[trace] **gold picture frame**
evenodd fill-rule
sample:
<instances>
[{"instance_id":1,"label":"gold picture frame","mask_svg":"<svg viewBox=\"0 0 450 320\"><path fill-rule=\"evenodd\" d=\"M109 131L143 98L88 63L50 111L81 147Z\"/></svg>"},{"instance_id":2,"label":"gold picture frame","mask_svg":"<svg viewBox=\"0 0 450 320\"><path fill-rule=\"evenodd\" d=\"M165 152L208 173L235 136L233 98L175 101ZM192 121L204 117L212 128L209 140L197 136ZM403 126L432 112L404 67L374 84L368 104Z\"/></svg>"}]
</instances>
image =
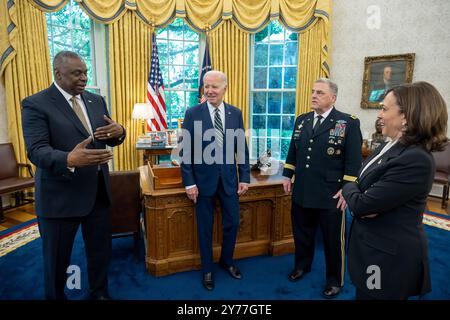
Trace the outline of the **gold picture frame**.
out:
<instances>
[{"instance_id":1,"label":"gold picture frame","mask_svg":"<svg viewBox=\"0 0 450 320\"><path fill-rule=\"evenodd\" d=\"M388 90L394 86L405 83L412 83L415 55L414 53L404 54L379 56L365 57L362 91L361 108L368 109L381 109L380 105L387 90Z\"/></svg>"}]
</instances>

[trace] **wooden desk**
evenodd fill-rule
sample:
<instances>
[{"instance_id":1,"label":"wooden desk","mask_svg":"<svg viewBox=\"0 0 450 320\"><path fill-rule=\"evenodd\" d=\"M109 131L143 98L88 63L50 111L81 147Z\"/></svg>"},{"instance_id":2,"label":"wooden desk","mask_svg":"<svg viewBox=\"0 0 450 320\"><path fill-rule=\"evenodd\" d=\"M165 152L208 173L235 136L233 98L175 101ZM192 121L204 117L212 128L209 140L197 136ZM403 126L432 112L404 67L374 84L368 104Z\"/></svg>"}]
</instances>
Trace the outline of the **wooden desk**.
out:
<instances>
[{"instance_id":1,"label":"wooden desk","mask_svg":"<svg viewBox=\"0 0 450 320\"><path fill-rule=\"evenodd\" d=\"M161 155L170 155L172 151L175 147L173 146L168 146L164 147L159 147L161 148L155 147L148 148L140 147L135 148L138 150L143 150L144 162L145 164L148 160L149 161L153 164L158 164L159 160L158 156Z\"/></svg>"},{"instance_id":2,"label":"wooden desk","mask_svg":"<svg viewBox=\"0 0 450 320\"><path fill-rule=\"evenodd\" d=\"M145 211L146 257L146 268L151 275L161 276L194 269L199 269L201 265L200 259L194 203L187 198L184 188L160 190L151 190L149 187L147 166L142 166L141 171L141 187L144 198ZM250 187L246 194L240 198L240 224L234 257L236 259L260 255L280 255L293 252L294 248L291 226L291 196L284 193L282 185L282 178L280 174L273 176L262 176L252 171ZM219 204L217 201L214 213L213 252L215 261L219 259L221 244L221 221Z\"/></svg>"}]
</instances>

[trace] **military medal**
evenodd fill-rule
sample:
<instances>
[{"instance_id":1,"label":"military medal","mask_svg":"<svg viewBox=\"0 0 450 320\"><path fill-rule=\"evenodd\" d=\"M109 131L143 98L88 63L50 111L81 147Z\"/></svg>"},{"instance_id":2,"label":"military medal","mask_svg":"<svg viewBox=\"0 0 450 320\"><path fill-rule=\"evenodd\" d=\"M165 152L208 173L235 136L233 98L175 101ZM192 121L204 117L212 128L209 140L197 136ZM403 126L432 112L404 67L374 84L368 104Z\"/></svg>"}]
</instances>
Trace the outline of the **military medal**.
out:
<instances>
[{"instance_id":1,"label":"military medal","mask_svg":"<svg viewBox=\"0 0 450 320\"><path fill-rule=\"evenodd\" d=\"M327 149L328 156L329 155L333 155L335 151L334 148L330 147Z\"/></svg>"},{"instance_id":2,"label":"military medal","mask_svg":"<svg viewBox=\"0 0 450 320\"><path fill-rule=\"evenodd\" d=\"M340 155L341 154L341 150L339 149L337 149L335 153L336 155Z\"/></svg>"}]
</instances>

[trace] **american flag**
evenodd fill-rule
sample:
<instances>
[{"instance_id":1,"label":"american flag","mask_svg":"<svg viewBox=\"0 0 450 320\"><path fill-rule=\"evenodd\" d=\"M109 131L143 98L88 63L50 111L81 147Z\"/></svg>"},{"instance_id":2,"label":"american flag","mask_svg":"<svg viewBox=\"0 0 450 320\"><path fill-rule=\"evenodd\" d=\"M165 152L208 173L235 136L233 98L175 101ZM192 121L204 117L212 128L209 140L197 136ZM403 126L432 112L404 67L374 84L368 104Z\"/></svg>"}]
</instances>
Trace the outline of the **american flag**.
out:
<instances>
[{"instance_id":1,"label":"american flag","mask_svg":"<svg viewBox=\"0 0 450 320\"><path fill-rule=\"evenodd\" d=\"M206 97L204 96L203 79L205 73L212 70L212 65L210 56L209 51L209 44L208 37L206 37L206 41L205 50L203 58L202 67L200 76L199 81L199 92L198 96L200 103L202 103L206 101Z\"/></svg>"},{"instance_id":2,"label":"american flag","mask_svg":"<svg viewBox=\"0 0 450 320\"><path fill-rule=\"evenodd\" d=\"M164 99L164 86L159 64L158 52L155 33L153 33L152 38L152 57L150 71L148 79L147 88L147 99L149 103L153 109L154 119L147 120L147 129L153 131L159 131L167 129L166 114L166 107Z\"/></svg>"}]
</instances>

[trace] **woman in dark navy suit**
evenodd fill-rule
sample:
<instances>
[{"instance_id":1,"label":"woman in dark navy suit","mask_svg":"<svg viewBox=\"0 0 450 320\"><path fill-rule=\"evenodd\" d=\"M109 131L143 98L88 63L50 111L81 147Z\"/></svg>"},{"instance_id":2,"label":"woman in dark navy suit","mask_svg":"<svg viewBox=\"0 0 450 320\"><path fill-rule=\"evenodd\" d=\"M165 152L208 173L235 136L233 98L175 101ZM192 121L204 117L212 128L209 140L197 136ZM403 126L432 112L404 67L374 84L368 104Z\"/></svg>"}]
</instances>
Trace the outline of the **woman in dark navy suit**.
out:
<instances>
[{"instance_id":1,"label":"woman in dark navy suit","mask_svg":"<svg viewBox=\"0 0 450 320\"><path fill-rule=\"evenodd\" d=\"M442 150L447 139L446 135L448 114L445 102L435 87L425 81L395 87L387 92L378 117L382 126L382 133L389 141L381 145L364 163L356 182L348 183L343 187L343 196L354 218L351 226L348 255L348 263L351 279L356 287L356 299L407 299L411 296L424 294L431 291L427 238L422 224L422 220L427 198L432 186L435 166L431 151Z\"/></svg>"}]
</instances>

